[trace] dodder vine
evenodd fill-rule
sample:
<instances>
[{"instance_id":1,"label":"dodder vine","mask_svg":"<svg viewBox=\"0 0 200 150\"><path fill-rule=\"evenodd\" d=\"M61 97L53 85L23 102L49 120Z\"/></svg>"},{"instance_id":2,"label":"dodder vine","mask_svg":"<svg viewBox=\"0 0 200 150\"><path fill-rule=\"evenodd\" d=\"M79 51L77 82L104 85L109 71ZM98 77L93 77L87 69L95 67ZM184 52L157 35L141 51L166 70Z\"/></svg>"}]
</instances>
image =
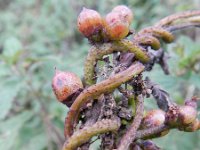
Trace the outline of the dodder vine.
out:
<instances>
[{"instance_id":1,"label":"dodder vine","mask_svg":"<svg viewBox=\"0 0 200 150\"><path fill-rule=\"evenodd\" d=\"M200 122L197 117L197 104L198 98L194 97L186 101L184 105L178 105L171 101L169 94L148 78L143 79L143 71L152 71L154 64L158 62L165 74L169 74L166 56L166 54L161 47L161 41L164 43L171 43L174 39L173 32L188 27L200 27L200 11L191 11L175 14L167 17L156 23L154 26L145 28L135 34L129 29L134 16L131 10L127 7L123 5L119 5L112 10L104 19L100 14L94 10L83 8L78 18L78 29L90 42L92 46L88 53L85 63L84 70L84 87L80 80L75 74L67 72L61 72L57 71L52 83L53 89L59 101L70 107L65 122L65 133L66 140L63 146L63 150L85 149L89 149L90 144L92 143L91 138L95 136L101 141L100 149L109 149L126 150L130 148L134 149L153 150L161 149L148 139L157 138L166 135L173 127L185 132L192 132L200 129ZM151 94L157 102L159 109L150 111L144 117L144 99L149 97ZM129 41L127 37L131 37Z\"/></svg>"}]
</instances>

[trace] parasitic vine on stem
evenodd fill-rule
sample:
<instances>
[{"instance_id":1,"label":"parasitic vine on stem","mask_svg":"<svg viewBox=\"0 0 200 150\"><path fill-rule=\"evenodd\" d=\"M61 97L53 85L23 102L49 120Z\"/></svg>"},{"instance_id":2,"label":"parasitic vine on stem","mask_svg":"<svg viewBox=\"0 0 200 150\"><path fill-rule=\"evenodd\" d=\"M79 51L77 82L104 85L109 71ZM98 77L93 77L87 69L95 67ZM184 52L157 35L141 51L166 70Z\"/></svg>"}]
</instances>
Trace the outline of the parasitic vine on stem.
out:
<instances>
[{"instance_id":1,"label":"parasitic vine on stem","mask_svg":"<svg viewBox=\"0 0 200 150\"><path fill-rule=\"evenodd\" d=\"M164 43L168 44L174 42L174 37L173 33L178 30L185 29L191 27L200 27L200 10L184 12L169 16L159 21L155 25L145 28L138 32L133 33L130 27L134 15L130 9L124 5L119 5L112 10L104 19L98 12L94 10L84 8L80 14L77 23L79 31L89 40L92 45L88 53L84 66L84 85L75 74L69 73L57 73L52 85L55 93L60 102L70 107L65 122L65 129L64 133L66 138L63 146L63 150L69 150L89 148L92 137L97 136L97 139L101 139L103 147L109 149L128 150L129 148L138 147L144 150L145 143L149 143L152 147L159 148L148 139L161 137L167 134L169 130L175 128L181 131L188 132L193 132L200 129L200 121L198 120L197 105L197 100L193 97L182 105L177 104L172 102L169 94L152 81L143 79L143 72L148 71L153 71L153 67L155 63L159 63L166 75L169 74L166 52L162 48ZM156 101L159 109L148 113L144 116L144 102L151 94ZM95 108L94 119L91 123L86 122L91 119L87 113L95 107L94 102L98 102L99 109ZM100 78L103 73L105 78ZM106 101L111 103L106 105ZM132 38L127 39L128 35ZM154 116L162 116L160 118Z\"/></svg>"}]
</instances>

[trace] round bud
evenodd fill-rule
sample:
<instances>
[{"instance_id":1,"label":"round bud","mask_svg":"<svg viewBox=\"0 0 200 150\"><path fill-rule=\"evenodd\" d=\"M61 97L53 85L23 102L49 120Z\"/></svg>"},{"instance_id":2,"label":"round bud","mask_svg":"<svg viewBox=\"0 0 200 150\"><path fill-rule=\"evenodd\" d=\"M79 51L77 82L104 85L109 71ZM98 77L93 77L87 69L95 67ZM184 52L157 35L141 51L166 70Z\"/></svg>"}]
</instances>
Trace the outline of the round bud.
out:
<instances>
[{"instance_id":1,"label":"round bud","mask_svg":"<svg viewBox=\"0 0 200 150\"><path fill-rule=\"evenodd\" d=\"M188 106L179 106L178 119L178 123L181 125L187 125L194 122L197 116L197 111L194 107Z\"/></svg>"},{"instance_id":2,"label":"round bud","mask_svg":"<svg viewBox=\"0 0 200 150\"><path fill-rule=\"evenodd\" d=\"M110 40L118 40L122 39L128 35L129 31L129 25L128 21L124 21L120 16L120 13L118 12L111 12L106 16L105 21L106 33L108 36Z\"/></svg>"},{"instance_id":3,"label":"round bud","mask_svg":"<svg viewBox=\"0 0 200 150\"><path fill-rule=\"evenodd\" d=\"M77 91L83 87L82 83L80 79L76 74L69 72L56 71L55 76L53 78L52 83L52 87L55 95L59 102L66 103L66 101L71 101L68 98Z\"/></svg>"},{"instance_id":4,"label":"round bud","mask_svg":"<svg viewBox=\"0 0 200 150\"><path fill-rule=\"evenodd\" d=\"M131 146L130 150L142 150L142 148L137 144L135 144Z\"/></svg>"},{"instance_id":5,"label":"round bud","mask_svg":"<svg viewBox=\"0 0 200 150\"><path fill-rule=\"evenodd\" d=\"M142 127L145 128L149 128L161 125L162 124L164 124L165 120L165 112L159 109L155 110L152 110L148 112L147 113L145 117L143 118Z\"/></svg>"},{"instance_id":6,"label":"round bud","mask_svg":"<svg viewBox=\"0 0 200 150\"><path fill-rule=\"evenodd\" d=\"M122 20L128 21L128 22L130 25L134 17L132 12L127 6L123 5L119 5L115 7L114 7L112 11L115 12L119 12L120 16L124 19Z\"/></svg>"},{"instance_id":7,"label":"round bud","mask_svg":"<svg viewBox=\"0 0 200 150\"><path fill-rule=\"evenodd\" d=\"M84 36L88 38L94 35L98 35L100 31L101 31L103 27L103 23L102 18L98 12L96 11L91 9L83 8L81 12L78 17L77 24L79 30Z\"/></svg>"},{"instance_id":8,"label":"round bud","mask_svg":"<svg viewBox=\"0 0 200 150\"><path fill-rule=\"evenodd\" d=\"M192 123L188 125L188 126L183 129L179 129L182 130L184 130L186 132L193 132L199 129L199 123L200 123L198 119L197 119Z\"/></svg>"},{"instance_id":9,"label":"round bud","mask_svg":"<svg viewBox=\"0 0 200 150\"><path fill-rule=\"evenodd\" d=\"M160 148L154 143L152 142L154 141L148 140L144 141L141 143L141 145L143 149L144 150L160 150Z\"/></svg>"}]
</instances>

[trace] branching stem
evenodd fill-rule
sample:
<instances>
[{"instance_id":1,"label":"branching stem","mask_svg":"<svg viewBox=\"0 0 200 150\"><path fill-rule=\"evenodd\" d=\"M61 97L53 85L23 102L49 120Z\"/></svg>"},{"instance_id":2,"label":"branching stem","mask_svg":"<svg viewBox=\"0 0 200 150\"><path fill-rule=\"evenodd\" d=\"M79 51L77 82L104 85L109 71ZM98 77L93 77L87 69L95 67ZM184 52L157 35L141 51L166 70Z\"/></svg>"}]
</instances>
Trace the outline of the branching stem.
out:
<instances>
[{"instance_id":1,"label":"branching stem","mask_svg":"<svg viewBox=\"0 0 200 150\"><path fill-rule=\"evenodd\" d=\"M90 126L87 126L82 129L75 132L74 133L68 140L67 139L64 145L63 150L73 150L80 146L82 144L86 142L94 136L99 134L108 132L113 131L117 131L120 125L120 124L119 120L104 119L99 121L98 121L94 124Z\"/></svg>"},{"instance_id":2,"label":"branching stem","mask_svg":"<svg viewBox=\"0 0 200 150\"><path fill-rule=\"evenodd\" d=\"M169 127L163 124L164 125L157 126L149 129L139 130L136 135L136 139L141 139L147 137L151 137L149 136L154 135L162 132L169 129Z\"/></svg>"},{"instance_id":3,"label":"branching stem","mask_svg":"<svg viewBox=\"0 0 200 150\"><path fill-rule=\"evenodd\" d=\"M77 121L78 115L79 117L80 108L90 100L95 98L96 97L97 97L104 93L108 93L112 91L118 87L122 84L128 81L134 77L136 75L140 73L144 70L144 65L138 62L137 62L125 70L113 76L112 76L105 80L97 84L91 86L85 89L76 99L70 108L68 114L66 118L65 125L65 135L67 138L71 136L72 135L74 126Z\"/></svg>"},{"instance_id":4,"label":"branching stem","mask_svg":"<svg viewBox=\"0 0 200 150\"><path fill-rule=\"evenodd\" d=\"M84 75L86 84L89 86L95 84L96 82L95 68L97 61L102 59L103 57L103 56L111 54L114 52L127 52L134 53L136 58L142 62L146 62L145 63L149 61L149 57L148 55L143 48L136 44L128 40L123 40L119 41L115 41L111 43L105 43L101 45L92 46L92 47L89 52L85 62L84 71Z\"/></svg>"},{"instance_id":5,"label":"branching stem","mask_svg":"<svg viewBox=\"0 0 200 150\"><path fill-rule=\"evenodd\" d=\"M118 147L117 150L128 150L129 147L132 142L135 139L137 130L139 128L141 121L143 117L144 107L143 100L143 96L141 95L139 95L136 100L137 100L136 108L136 112L134 120L129 129L126 133L122 138Z\"/></svg>"}]
</instances>

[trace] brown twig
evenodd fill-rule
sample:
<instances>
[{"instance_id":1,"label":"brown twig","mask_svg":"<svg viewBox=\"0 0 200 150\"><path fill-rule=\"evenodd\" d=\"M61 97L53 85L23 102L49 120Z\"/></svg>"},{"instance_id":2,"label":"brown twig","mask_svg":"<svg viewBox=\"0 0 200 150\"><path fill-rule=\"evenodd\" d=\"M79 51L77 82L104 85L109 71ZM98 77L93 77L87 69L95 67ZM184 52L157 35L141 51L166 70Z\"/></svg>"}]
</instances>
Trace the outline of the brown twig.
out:
<instances>
[{"instance_id":1,"label":"brown twig","mask_svg":"<svg viewBox=\"0 0 200 150\"><path fill-rule=\"evenodd\" d=\"M75 132L74 133L68 140L67 139L64 145L63 150L73 150L75 149L82 144L86 142L91 138L96 135L103 133L105 133L111 131L117 131L120 125L120 123L118 119L114 120L108 119L105 119L98 121L94 124L90 126L87 126L82 129Z\"/></svg>"},{"instance_id":2,"label":"brown twig","mask_svg":"<svg viewBox=\"0 0 200 150\"><path fill-rule=\"evenodd\" d=\"M128 81L134 77L132 76L134 76L140 73L144 70L144 65L138 62L135 63L127 69L122 72L119 73L114 76L110 77L107 79L97 84L91 86L85 89L76 99L70 108L68 114L66 118L65 125L65 137L71 137L69 136L73 133L73 129L75 122L76 122L79 115L80 110L81 106L89 101L89 100L99 96L104 93L108 93L110 92L121 85L122 84Z\"/></svg>"},{"instance_id":3,"label":"brown twig","mask_svg":"<svg viewBox=\"0 0 200 150\"><path fill-rule=\"evenodd\" d=\"M154 26L159 27L168 26L174 22L181 19L185 19L186 18L200 15L200 10L194 10L196 11L191 11L183 12L171 15L164 18L154 25Z\"/></svg>"},{"instance_id":4,"label":"brown twig","mask_svg":"<svg viewBox=\"0 0 200 150\"><path fill-rule=\"evenodd\" d=\"M169 128L169 127L163 124L164 125L157 126L149 129L139 130L137 132L135 140L136 139L142 139L146 137L150 137L149 136L157 134L162 132L163 131L170 129Z\"/></svg>"},{"instance_id":5,"label":"brown twig","mask_svg":"<svg viewBox=\"0 0 200 150\"><path fill-rule=\"evenodd\" d=\"M93 125L98 119L100 114L100 108L101 108L103 104L102 103L103 96L100 96L98 100L93 102L90 107L85 110L84 111L84 119L81 121L83 122L80 128L84 128L84 127ZM89 147L91 143L90 139L89 141L88 141L79 147L80 150L89 150Z\"/></svg>"},{"instance_id":6,"label":"brown twig","mask_svg":"<svg viewBox=\"0 0 200 150\"><path fill-rule=\"evenodd\" d=\"M143 100L143 96L141 95L140 94L137 98L136 112L134 120L130 127L130 128L122 138L118 147L117 150L127 150L132 142L132 140L133 142L136 136L136 132L140 125L143 115L144 107Z\"/></svg>"},{"instance_id":7,"label":"brown twig","mask_svg":"<svg viewBox=\"0 0 200 150\"><path fill-rule=\"evenodd\" d=\"M117 109L116 106L116 102L113 95L111 93L109 94L105 94L104 97L104 104L102 108L102 114L101 114L99 119L103 119L101 118L107 119L118 118L117 114L115 110ZM106 133L100 136L101 141L102 141L100 146L102 150L103 149L113 149L115 142L114 137L117 136L113 133L109 132L107 133Z\"/></svg>"},{"instance_id":8,"label":"brown twig","mask_svg":"<svg viewBox=\"0 0 200 150\"><path fill-rule=\"evenodd\" d=\"M174 32L175 31L180 30L191 27L200 27L200 23L192 22L188 22L190 23L185 23L176 25L172 25L168 27L164 28L170 32Z\"/></svg>"}]
</instances>

